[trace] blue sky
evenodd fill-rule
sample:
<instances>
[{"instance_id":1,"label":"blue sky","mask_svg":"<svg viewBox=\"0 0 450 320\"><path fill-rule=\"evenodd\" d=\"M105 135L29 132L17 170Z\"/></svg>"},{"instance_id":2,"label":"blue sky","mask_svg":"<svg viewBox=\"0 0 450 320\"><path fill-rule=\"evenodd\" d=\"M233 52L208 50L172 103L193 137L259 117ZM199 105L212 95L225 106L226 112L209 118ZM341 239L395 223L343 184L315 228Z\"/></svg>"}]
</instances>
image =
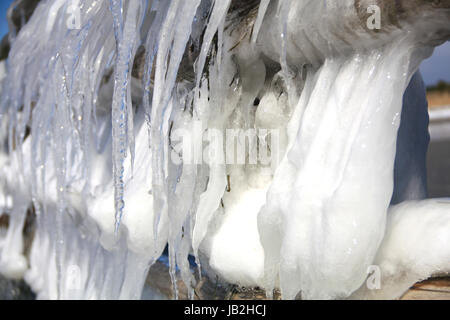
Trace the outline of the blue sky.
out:
<instances>
[{"instance_id":1,"label":"blue sky","mask_svg":"<svg viewBox=\"0 0 450 320\"><path fill-rule=\"evenodd\" d=\"M7 10L12 2L14 1L12 0L0 0L0 17L1 15L0 24L0 40L2 39L4 35L8 32L8 26L6 18L6 14Z\"/></svg>"},{"instance_id":2,"label":"blue sky","mask_svg":"<svg viewBox=\"0 0 450 320\"><path fill-rule=\"evenodd\" d=\"M434 84L440 80L445 80L450 83L450 41L447 41L446 43L435 49L433 55L428 59L422 62L420 69L424 78L426 84L429 85Z\"/></svg>"},{"instance_id":3,"label":"blue sky","mask_svg":"<svg viewBox=\"0 0 450 320\"><path fill-rule=\"evenodd\" d=\"M435 49L433 56L423 62L420 69L424 78L426 85L432 85L436 83L440 80L445 80L450 83L450 42L446 42L445 44ZM6 17L6 12L13 0L0 0L0 40L8 31L8 27Z\"/></svg>"}]
</instances>

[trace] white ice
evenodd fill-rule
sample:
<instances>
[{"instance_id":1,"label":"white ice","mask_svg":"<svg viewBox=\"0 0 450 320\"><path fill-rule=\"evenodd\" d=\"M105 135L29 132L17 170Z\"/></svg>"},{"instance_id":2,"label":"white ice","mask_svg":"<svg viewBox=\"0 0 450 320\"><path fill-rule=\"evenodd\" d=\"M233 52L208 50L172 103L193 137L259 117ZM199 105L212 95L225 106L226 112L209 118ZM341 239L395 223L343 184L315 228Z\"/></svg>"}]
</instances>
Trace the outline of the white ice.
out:
<instances>
[{"instance_id":1,"label":"white ice","mask_svg":"<svg viewBox=\"0 0 450 320\"><path fill-rule=\"evenodd\" d=\"M417 71L421 61L432 53L433 47L449 38L449 10L422 5L423 12L411 10L399 26L388 25L386 33L367 30L352 0L339 1L283 0L264 0L244 18L229 12L232 1L190 0L80 1L81 30L68 29L66 12L71 0L41 1L30 20L14 38L8 60L0 65L1 90L0 206L10 216L8 229L0 228L0 273L13 278L24 277L41 299L140 299L148 271L168 243L170 272L176 297L178 272L193 299L195 280L187 256L194 255L204 275L247 287L262 286L269 296L278 288L284 298L397 298L415 282L450 270L448 199L426 199L425 155L428 144L428 116L423 83ZM277 130L278 134L257 136L256 141L268 145L276 140L278 147L269 151L273 164L190 162L197 151L180 148L180 138L195 142L230 129ZM24 252L23 226L28 213L36 214L35 233L30 252ZM364 285L371 265L381 267L382 289L373 292ZM144 48L141 79L137 79L133 69L139 50ZM226 141L216 150L219 156L227 157ZM244 158L249 161L257 146L251 145Z\"/></svg>"}]
</instances>

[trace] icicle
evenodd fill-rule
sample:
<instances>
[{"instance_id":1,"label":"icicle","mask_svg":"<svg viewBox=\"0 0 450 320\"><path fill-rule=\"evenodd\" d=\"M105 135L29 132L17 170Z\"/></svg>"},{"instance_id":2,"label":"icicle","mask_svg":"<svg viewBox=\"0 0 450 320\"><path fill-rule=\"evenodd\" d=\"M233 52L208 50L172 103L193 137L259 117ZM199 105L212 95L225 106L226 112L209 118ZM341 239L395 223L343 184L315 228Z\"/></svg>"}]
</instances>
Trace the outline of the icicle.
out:
<instances>
[{"instance_id":1,"label":"icicle","mask_svg":"<svg viewBox=\"0 0 450 320\"><path fill-rule=\"evenodd\" d=\"M203 73L203 71L207 55L209 51L212 40L223 20L228 10L231 0L224 0L222 1L214 1L214 6L205 32L203 37L203 41L201 49L200 54L196 63L196 91L198 91ZM195 100L199 99L198 98L196 93Z\"/></svg>"},{"instance_id":2,"label":"icicle","mask_svg":"<svg viewBox=\"0 0 450 320\"><path fill-rule=\"evenodd\" d=\"M110 99L108 89L102 82L107 78L114 50L114 35L111 29L112 21L107 2L86 0L81 6L81 30L66 30L65 1L55 11L55 3L50 1L39 4L32 18L22 29L13 45L9 62L11 81L3 84L6 89L2 91L2 114L10 118L9 146L19 160L24 146L31 146L29 151L23 153L24 179L30 178L30 195L24 195L22 200L32 202L36 210L38 227L30 258L31 270L24 275L42 297L53 298L78 297L82 298L97 297L117 298L122 295L137 297L144 278L146 269L139 270L134 277L120 277L125 271L133 274L135 260L131 259L126 262L127 248L122 245L115 258L115 263L106 263L112 254L103 248L96 238L97 230L81 230L72 222L81 220L83 226L93 225L93 215L83 213L87 205L101 201L97 196L104 187L97 183L108 184L108 146L107 137L111 128L106 125L110 112L106 102ZM74 266L83 274L93 274L86 281L87 291L70 291L70 270ZM128 133L127 141L133 154L132 120L128 111L132 111L131 106L127 109ZM138 25L142 22L145 10L136 9L140 14L140 19L127 19ZM51 12L55 13L49 28L43 23ZM91 140L98 140L98 150L91 150ZM91 125L92 111L99 127ZM27 125L31 128L30 135L24 140ZM14 184L26 187L26 183L18 181ZM127 90L126 99L129 106L130 96ZM123 279L124 291L119 290ZM90 265L84 264L83 259L90 261ZM93 261L99 261L99 266L94 266ZM131 55L135 54L136 46L134 46ZM92 165L96 166L94 171L89 169ZM148 264L142 261L139 266ZM105 271L109 276L104 278Z\"/></svg>"},{"instance_id":3,"label":"icicle","mask_svg":"<svg viewBox=\"0 0 450 320\"><path fill-rule=\"evenodd\" d=\"M262 0L259 5L258 12L256 20L254 24L251 41L253 42L251 43L256 43L257 38L263 21L266 12L270 2L270 0Z\"/></svg>"},{"instance_id":4,"label":"icicle","mask_svg":"<svg viewBox=\"0 0 450 320\"><path fill-rule=\"evenodd\" d=\"M57 66L56 72L58 72L63 79L61 84L55 83L54 85L56 88L60 87L59 90L56 94L56 101L58 101L55 112L55 118L53 131L53 135L55 138L54 145L54 159L57 183L56 184L57 204L58 209L56 213L56 241L55 245L56 249L55 253L56 257L57 283L57 296L60 300L62 291L62 260L64 240L63 231L63 216L66 212L66 174L67 162L66 145L65 140L68 135L69 130L68 110L70 106L68 100L68 91L65 72L61 60L59 60Z\"/></svg>"},{"instance_id":5,"label":"icicle","mask_svg":"<svg viewBox=\"0 0 450 320\"><path fill-rule=\"evenodd\" d=\"M152 71L154 70L153 65L155 56L157 52L159 35L162 25L163 19L166 15L169 6L171 2L167 1L156 0L152 4L152 12L156 12L151 24L148 34L145 46L146 50L145 72L143 80L144 92L143 101L145 113L146 120L148 128L149 144L149 148L151 148L150 137L151 139L151 117L150 94Z\"/></svg>"},{"instance_id":6,"label":"icicle","mask_svg":"<svg viewBox=\"0 0 450 320\"><path fill-rule=\"evenodd\" d=\"M217 64L209 65L209 87L205 80L200 89L199 99L196 105L199 114L203 114L207 111L206 119L201 119L205 124L212 122L217 130L225 131L225 126L227 119L236 107L240 98L240 92L234 87L228 87L235 73L232 60L228 58L222 66L222 61L216 61ZM220 163L211 163L209 166L209 176L205 191L201 190L197 205L193 213L192 248L198 267L200 273L201 264L199 258L199 247L207 232L208 226L215 212L220 206L222 197L227 184L226 169L224 165ZM219 159L225 156L225 150L219 149L217 156ZM227 99L229 89L233 93L231 98ZM208 86L210 90L208 93Z\"/></svg>"},{"instance_id":7,"label":"icicle","mask_svg":"<svg viewBox=\"0 0 450 320\"><path fill-rule=\"evenodd\" d=\"M283 71L287 74L289 69L287 65L286 57L287 53L287 27L289 11L291 4L291 0L284 0L279 3L279 16L281 44L281 48L280 63Z\"/></svg>"},{"instance_id":8,"label":"icicle","mask_svg":"<svg viewBox=\"0 0 450 320\"><path fill-rule=\"evenodd\" d=\"M215 166L209 170L211 175L208 185L208 191L202 194L199 199L198 208L195 214L195 223L193 231L192 245L195 257L198 257L198 248L207 231L207 226L212 214L216 211L220 204L220 199L226 184L225 173L225 168L222 166L217 167ZM205 104L208 91L203 90L203 96L199 98L200 90L200 83L202 79L206 58L210 50L210 46L214 36L218 31L218 51L217 60L220 68L222 57L223 31L224 19L231 2L230 0L224 1L215 1L204 36L200 54L196 63L196 84L194 96L195 109L199 109L198 105L201 98ZM200 270L200 263L198 263L199 267Z\"/></svg>"},{"instance_id":9,"label":"icicle","mask_svg":"<svg viewBox=\"0 0 450 320\"><path fill-rule=\"evenodd\" d=\"M122 1L116 0L111 0L111 9L114 19L114 26L117 45L117 50L115 76L114 95L112 109L113 151L115 207L115 230L118 232L123 213L124 203L123 197L124 191L124 163L127 153L127 140L129 132L127 128L127 119L131 118L130 115L132 106L127 104L127 92L129 75L133 59L132 54L137 40L136 23L136 19L140 5L139 1L130 1L127 10L127 15L124 26L122 21L123 5Z\"/></svg>"},{"instance_id":10,"label":"icicle","mask_svg":"<svg viewBox=\"0 0 450 320\"><path fill-rule=\"evenodd\" d=\"M132 103L131 90L131 86L128 86L127 91L127 126L128 130L127 135L127 145L129 145L130 151L131 174L131 177L133 177L134 171L135 148L134 127L134 121ZM129 82L131 79L130 77Z\"/></svg>"},{"instance_id":11,"label":"icicle","mask_svg":"<svg viewBox=\"0 0 450 320\"><path fill-rule=\"evenodd\" d=\"M219 26L218 31L218 43L217 58L218 68L218 72L221 73L222 62L223 56L224 34L225 22L226 16L225 14Z\"/></svg>"},{"instance_id":12,"label":"icicle","mask_svg":"<svg viewBox=\"0 0 450 320\"><path fill-rule=\"evenodd\" d=\"M168 160L164 155L164 151L167 147L167 131L164 127L168 128L167 123L163 119L169 119L170 114L166 114L169 102L175 83L177 73L190 33L193 19L201 0L193 0L185 1L173 0L170 5L165 21L161 30L156 63L155 77L151 119L152 119L152 149L153 183L155 223L154 228L154 234L157 235L157 229L161 215L167 213L167 188L165 167ZM170 62L168 60L170 52Z\"/></svg>"}]
</instances>

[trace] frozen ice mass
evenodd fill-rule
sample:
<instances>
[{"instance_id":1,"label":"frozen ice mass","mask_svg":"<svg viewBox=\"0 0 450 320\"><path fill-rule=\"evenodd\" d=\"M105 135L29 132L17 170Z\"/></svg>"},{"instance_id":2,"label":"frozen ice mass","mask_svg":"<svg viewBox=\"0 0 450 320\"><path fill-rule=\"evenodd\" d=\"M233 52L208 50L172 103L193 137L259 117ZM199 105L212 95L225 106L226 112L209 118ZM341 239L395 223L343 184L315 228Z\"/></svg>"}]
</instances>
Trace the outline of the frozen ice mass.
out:
<instances>
[{"instance_id":1,"label":"frozen ice mass","mask_svg":"<svg viewBox=\"0 0 450 320\"><path fill-rule=\"evenodd\" d=\"M0 213L8 217L8 225L0 225L0 274L13 279L24 279L40 299L140 299L150 269L166 249L174 297L178 297L177 278L181 278L192 300L198 276L240 286L264 288L269 299L277 289L285 299L397 299L417 281L450 273L450 198L427 199L425 158L429 141L427 103L419 66L435 47L450 39L450 1L406 0L184 0L40 0L28 21L16 29L12 12L26 1L14 1L9 13L11 48L7 60L0 62ZM372 269L380 276L378 288L366 284ZM23 231L31 223L33 228L31 240Z\"/></svg>"}]
</instances>

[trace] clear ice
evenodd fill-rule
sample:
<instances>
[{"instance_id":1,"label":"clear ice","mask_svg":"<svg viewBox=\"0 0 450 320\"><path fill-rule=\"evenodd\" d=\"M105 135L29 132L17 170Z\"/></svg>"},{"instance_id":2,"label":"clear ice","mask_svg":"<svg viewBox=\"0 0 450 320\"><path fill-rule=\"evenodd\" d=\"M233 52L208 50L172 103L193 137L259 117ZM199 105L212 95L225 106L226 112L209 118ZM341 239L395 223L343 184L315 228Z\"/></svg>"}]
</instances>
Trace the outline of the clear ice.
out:
<instances>
[{"instance_id":1,"label":"clear ice","mask_svg":"<svg viewBox=\"0 0 450 320\"><path fill-rule=\"evenodd\" d=\"M415 281L450 272L450 207L447 199L426 199L425 155L429 140L424 85L417 71L421 61L431 55L434 47L450 38L450 6L447 0L437 5L417 0L413 6L402 0L405 11L395 22L382 18L382 31L369 30L366 24L368 1L258 0L79 0L41 1L28 22L18 32L11 30L11 50L6 61L0 63L1 92L0 207L9 217L9 226L0 228L0 273L12 278L24 278L41 299L140 299L149 269L168 245L169 270L176 298L178 273L188 289L189 298L194 299L195 275L188 259L193 254L202 275L238 285L264 287L269 297L279 288L284 299L399 298ZM249 141L244 164L204 161L203 145L194 142L217 139L217 134L225 136L229 128L260 131L253 142ZM269 149L273 164L252 163L251 152L257 149L255 141L265 146L277 139L277 148ZM365 287L369 266L378 265L383 276L381 290L371 291ZM34 217L34 235L29 249L22 231L29 217ZM222 159L228 158L227 142L222 141L213 155ZM392 7L379 0L382 17L390 16ZM68 13L74 13L78 27L68 23ZM180 140L193 143L193 149L180 148Z\"/></svg>"}]
</instances>

